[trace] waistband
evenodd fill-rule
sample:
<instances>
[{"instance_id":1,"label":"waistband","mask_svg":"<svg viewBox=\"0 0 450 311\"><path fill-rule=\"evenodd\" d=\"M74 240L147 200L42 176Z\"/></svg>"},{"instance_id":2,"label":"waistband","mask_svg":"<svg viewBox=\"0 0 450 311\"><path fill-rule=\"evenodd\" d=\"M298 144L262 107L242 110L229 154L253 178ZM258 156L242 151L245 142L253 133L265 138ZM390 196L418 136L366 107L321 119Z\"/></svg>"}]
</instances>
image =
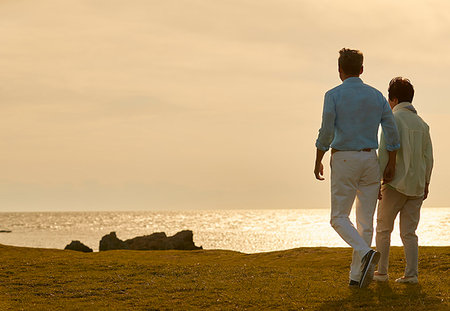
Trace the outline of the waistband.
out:
<instances>
[{"instance_id":1,"label":"waistband","mask_svg":"<svg viewBox=\"0 0 450 311\"><path fill-rule=\"evenodd\" d=\"M364 148L366 149L356 150L343 150L345 151L356 151L361 152L361 151L365 152L369 152L373 150L372 148ZM332 148L331 150L331 154L333 154L337 152L342 151L342 150L340 150Z\"/></svg>"}]
</instances>

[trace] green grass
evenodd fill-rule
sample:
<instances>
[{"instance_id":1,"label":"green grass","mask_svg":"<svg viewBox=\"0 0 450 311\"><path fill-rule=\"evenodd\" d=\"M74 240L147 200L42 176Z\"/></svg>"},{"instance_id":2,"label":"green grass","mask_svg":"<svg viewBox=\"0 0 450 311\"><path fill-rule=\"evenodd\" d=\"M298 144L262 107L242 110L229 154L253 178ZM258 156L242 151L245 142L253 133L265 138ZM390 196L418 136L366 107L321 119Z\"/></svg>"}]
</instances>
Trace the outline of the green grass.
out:
<instances>
[{"instance_id":1,"label":"green grass","mask_svg":"<svg viewBox=\"0 0 450 311\"><path fill-rule=\"evenodd\" d=\"M385 284L373 283L366 289L351 289L347 287L351 250L347 248L302 248L277 252L250 254L218 250L184 251L112 251L88 254L69 251L13 247L0 245L0 310L228 310L232 309L249 310L449 310L449 283L450 247L420 247L420 283L416 285L397 284L392 280ZM402 276L404 265L402 248L393 247L391 255L391 278Z\"/></svg>"}]
</instances>

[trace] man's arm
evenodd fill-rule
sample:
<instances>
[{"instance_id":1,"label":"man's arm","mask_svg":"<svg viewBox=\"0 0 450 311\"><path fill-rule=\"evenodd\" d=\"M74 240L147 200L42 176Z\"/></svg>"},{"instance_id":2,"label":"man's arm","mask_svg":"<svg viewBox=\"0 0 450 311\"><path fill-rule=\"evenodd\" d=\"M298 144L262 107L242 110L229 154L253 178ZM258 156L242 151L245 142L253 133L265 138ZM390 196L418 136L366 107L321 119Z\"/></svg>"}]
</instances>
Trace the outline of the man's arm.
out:
<instances>
[{"instance_id":1,"label":"man's arm","mask_svg":"<svg viewBox=\"0 0 450 311\"><path fill-rule=\"evenodd\" d=\"M384 135L386 146L387 151L394 151L400 149L400 136L399 131L396 124L394 116L390 107L385 98L383 98L384 102L383 113L382 112L381 124Z\"/></svg>"},{"instance_id":2,"label":"man's arm","mask_svg":"<svg viewBox=\"0 0 450 311\"><path fill-rule=\"evenodd\" d=\"M431 138L428 131L427 131L427 135L425 137L425 146L424 155L426 166L425 186L424 193L424 200L428 197L429 191L429 184L430 182L433 165L433 155Z\"/></svg>"},{"instance_id":3,"label":"man's arm","mask_svg":"<svg viewBox=\"0 0 450 311\"><path fill-rule=\"evenodd\" d=\"M392 181L395 175L396 158L397 150L393 150L395 151L388 151L388 162L384 171L383 176L383 181L382 183L383 185L388 183Z\"/></svg>"},{"instance_id":4,"label":"man's arm","mask_svg":"<svg viewBox=\"0 0 450 311\"><path fill-rule=\"evenodd\" d=\"M323 175L323 169L322 160L324 155L329 148L332 141L334 137L334 124L336 115L334 102L330 95L326 92L324 100L324 104L322 118L322 123L316 143L316 149L317 147L315 165L314 172L316 179L320 180L324 180Z\"/></svg>"},{"instance_id":5,"label":"man's arm","mask_svg":"<svg viewBox=\"0 0 450 311\"><path fill-rule=\"evenodd\" d=\"M423 200L426 200L428 196L429 192L429 183L427 183L425 184L424 195Z\"/></svg>"},{"instance_id":6,"label":"man's arm","mask_svg":"<svg viewBox=\"0 0 450 311\"><path fill-rule=\"evenodd\" d=\"M323 167L322 160L325 153L326 152L317 148L316 155L315 165L314 172L316 179L321 180L321 181L324 180L323 175Z\"/></svg>"},{"instance_id":7,"label":"man's arm","mask_svg":"<svg viewBox=\"0 0 450 311\"><path fill-rule=\"evenodd\" d=\"M384 138L386 145L386 149L388 153L388 162L385 168L383 175L383 185L392 181L395 175L396 155L397 151L400 147L400 137L399 130L397 127L395 119L391 109L385 98L383 98L384 102L384 106L381 120L381 124Z\"/></svg>"}]
</instances>

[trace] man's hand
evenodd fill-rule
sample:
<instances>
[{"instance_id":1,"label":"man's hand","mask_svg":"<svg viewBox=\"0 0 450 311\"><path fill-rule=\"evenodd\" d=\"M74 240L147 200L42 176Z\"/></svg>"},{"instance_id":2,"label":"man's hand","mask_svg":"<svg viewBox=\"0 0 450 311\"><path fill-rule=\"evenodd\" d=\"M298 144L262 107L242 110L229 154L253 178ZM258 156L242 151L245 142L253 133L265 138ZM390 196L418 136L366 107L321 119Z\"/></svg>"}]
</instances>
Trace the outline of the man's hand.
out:
<instances>
[{"instance_id":1,"label":"man's hand","mask_svg":"<svg viewBox=\"0 0 450 311\"><path fill-rule=\"evenodd\" d=\"M316 156L314 172L316 179L321 181L324 180L323 175L323 169L322 160L325 153L326 152L319 149L317 149L316 152Z\"/></svg>"},{"instance_id":2,"label":"man's hand","mask_svg":"<svg viewBox=\"0 0 450 311\"><path fill-rule=\"evenodd\" d=\"M426 200L428 196L429 192L429 185L430 184L426 183L424 191L424 195L423 200Z\"/></svg>"},{"instance_id":3,"label":"man's hand","mask_svg":"<svg viewBox=\"0 0 450 311\"><path fill-rule=\"evenodd\" d=\"M382 183L383 185L388 183L392 181L394 177L395 173L395 164L393 165L388 163L384 171L383 177L383 181Z\"/></svg>"},{"instance_id":4,"label":"man's hand","mask_svg":"<svg viewBox=\"0 0 450 311\"><path fill-rule=\"evenodd\" d=\"M323 166L321 162L316 162L315 165L314 172L316 179L320 180L320 181L324 180L323 175Z\"/></svg>"}]
</instances>

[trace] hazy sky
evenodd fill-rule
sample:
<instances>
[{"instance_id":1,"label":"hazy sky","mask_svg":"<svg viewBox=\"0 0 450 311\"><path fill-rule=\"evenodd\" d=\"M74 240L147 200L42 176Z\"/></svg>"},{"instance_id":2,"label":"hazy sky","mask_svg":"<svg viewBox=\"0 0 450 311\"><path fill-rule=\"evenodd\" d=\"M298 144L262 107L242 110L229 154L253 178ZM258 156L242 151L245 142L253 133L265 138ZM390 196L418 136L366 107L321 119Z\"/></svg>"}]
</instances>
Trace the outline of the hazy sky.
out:
<instances>
[{"instance_id":1,"label":"hazy sky","mask_svg":"<svg viewBox=\"0 0 450 311\"><path fill-rule=\"evenodd\" d=\"M414 103L419 113L430 125L435 153L435 167L427 206L450 206L447 187L450 175L448 138L450 126L450 106L446 93L450 85L450 1L382 1L202 0L127 1L107 0L0 0L0 211L52 210L146 210L216 208L304 208L329 206L329 166L325 171L326 181L321 183L313 177L314 145L320 123L324 92L340 83L337 71L338 50L343 47L362 49L365 56L364 81L387 93L387 84L392 77L402 75L411 79L416 89Z\"/></svg>"}]
</instances>

